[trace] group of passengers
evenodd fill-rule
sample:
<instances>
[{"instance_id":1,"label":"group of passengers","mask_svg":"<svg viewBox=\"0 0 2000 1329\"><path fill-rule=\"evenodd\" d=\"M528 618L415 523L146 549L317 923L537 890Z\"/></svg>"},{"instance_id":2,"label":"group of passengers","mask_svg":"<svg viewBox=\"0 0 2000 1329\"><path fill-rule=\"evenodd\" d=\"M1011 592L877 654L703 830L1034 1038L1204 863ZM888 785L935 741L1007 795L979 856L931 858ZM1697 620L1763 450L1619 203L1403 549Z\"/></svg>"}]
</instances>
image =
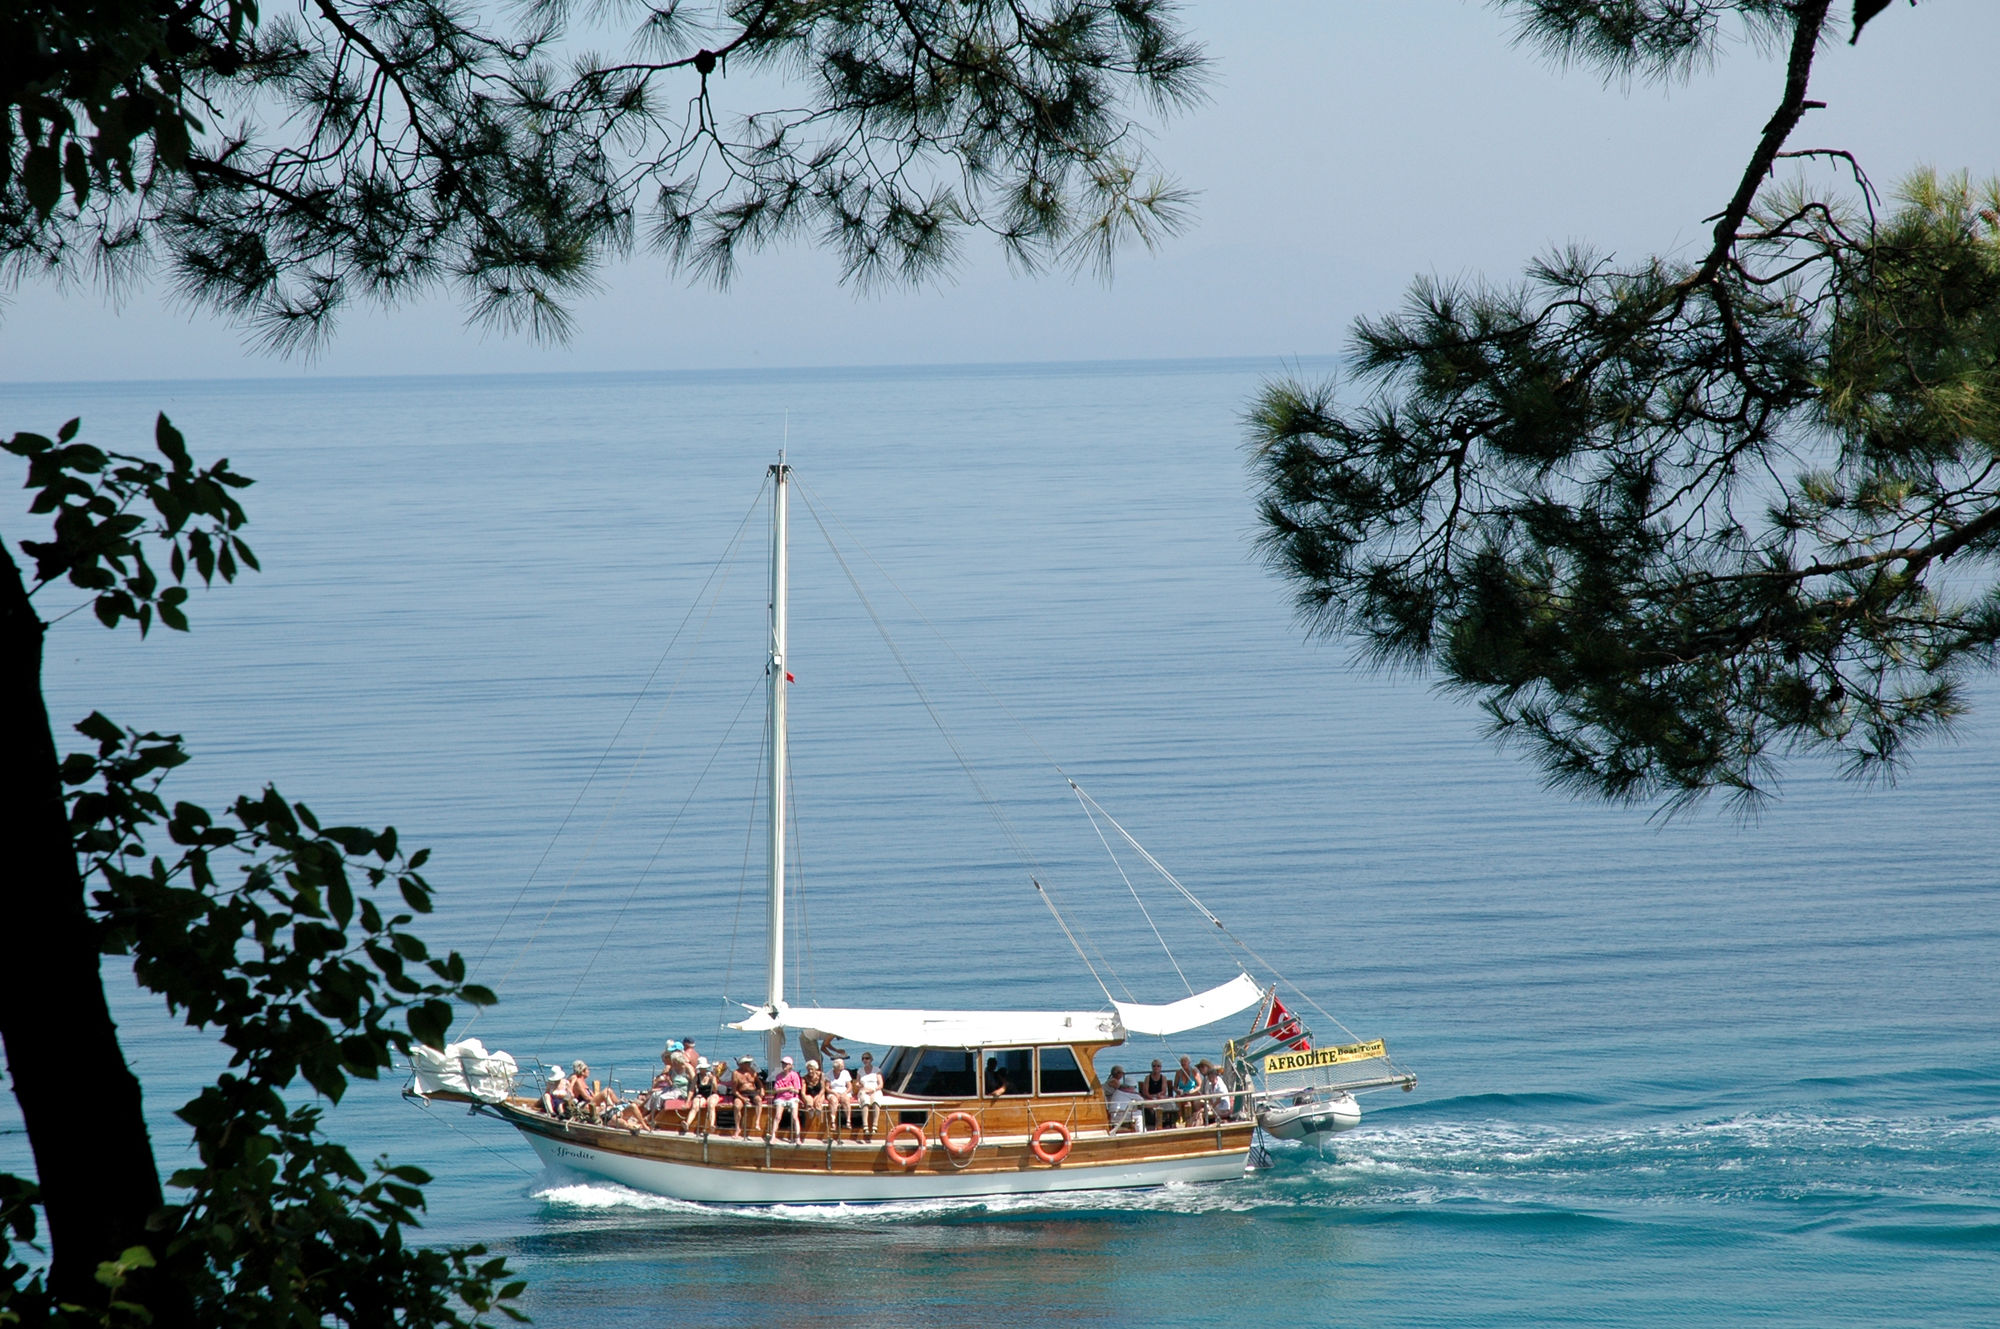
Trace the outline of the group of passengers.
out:
<instances>
[{"instance_id":1,"label":"group of passengers","mask_svg":"<svg viewBox=\"0 0 2000 1329\"><path fill-rule=\"evenodd\" d=\"M1204 1059L1197 1062L1182 1054L1175 1072L1165 1073L1161 1059L1153 1060L1148 1074L1135 1082L1127 1079L1123 1066L1114 1065L1104 1086L1112 1131L1124 1128L1155 1130L1167 1127L1212 1125L1237 1120L1236 1092L1222 1066Z\"/></svg>"},{"instance_id":2,"label":"group of passengers","mask_svg":"<svg viewBox=\"0 0 2000 1329\"><path fill-rule=\"evenodd\" d=\"M759 1134L772 1143L789 1122L789 1141L799 1145L807 1131L818 1131L826 1141L838 1142L847 1129L863 1142L872 1141L881 1124L884 1081L871 1053L863 1052L858 1073L849 1071L844 1054L831 1058L832 1074L825 1073L818 1058L809 1058L801 1075L791 1055L782 1056L777 1073L759 1068L751 1055L738 1058L733 1071L722 1058L713 1062L697 1053L692 1039L670 1041L661 1055L662 1067L643 1098L623 1102L615 1089L590 1078L587 1063L577 1060L568 1074L559 1065L550 1073L540 1106L552 1117L641 1132L675 1128L678 1133L719 1134L719 1111L728 1108L735 1138Z\"/></svg>"},{"instance_id":3,"label":"group of passengers","mask_svg":"<svg viewBox=\"0 0 2000 1329\"><path fill-rule=\"evenodd\" d=\"M540 1105L549 1116L632 1131L719 1132L719 1112L728 1108L735 1138L758 1135L773 1143L788 1126L790 1143L801 1144L808 1131L837 1143L846 1131L862 1142L872 1142L883 1123L884 1079L869 1051L862 1054L858 1071L850 1071L843 1051L827 1044L831 1072L823 1071L819 1058L808 1058L802 1074L789 1054L782 1056L775 1076L746 1054L731 1067L698 1054L692 1038L669 1041L661 1055L662 1067L643 1098L624 1101L615 1089L591 1078L587 1063L578 1059L567 1074L558 1066L550 1073ZM1221 1065L1183 1055L1172 1074L1155 1058L1146 1077L1129 1081L1122 1066L1113 1066L1104 1088L1111 1130L1213 1125L1236 1120L1236 1091ZM1005 1094L1009 1087L989 1070L989 1092Z\"/></svg>"}]
</instances>

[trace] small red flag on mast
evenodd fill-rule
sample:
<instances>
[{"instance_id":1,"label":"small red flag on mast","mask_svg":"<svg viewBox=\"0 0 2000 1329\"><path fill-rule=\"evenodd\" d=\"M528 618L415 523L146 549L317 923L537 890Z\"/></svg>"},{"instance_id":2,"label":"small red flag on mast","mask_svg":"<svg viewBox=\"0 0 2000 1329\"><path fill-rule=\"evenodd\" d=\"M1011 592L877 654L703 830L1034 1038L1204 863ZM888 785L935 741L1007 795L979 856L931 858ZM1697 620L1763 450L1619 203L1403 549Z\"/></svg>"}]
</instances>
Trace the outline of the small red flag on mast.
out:
<instances>
[{"instance_id":1,"label":"small red flag on mast","mask_svg":"<svg viewBox=\"0 0 2000 1329\"><path fill-rule=\"evenodd\" d=\"M1274 993L1265 1027L1273 1030L1273 1036L1287 1043L1295 1051L1304 1052L1313 1050L1310 1041L1305 1037L1303 1028Z\"/></svg>"}]
</instances>

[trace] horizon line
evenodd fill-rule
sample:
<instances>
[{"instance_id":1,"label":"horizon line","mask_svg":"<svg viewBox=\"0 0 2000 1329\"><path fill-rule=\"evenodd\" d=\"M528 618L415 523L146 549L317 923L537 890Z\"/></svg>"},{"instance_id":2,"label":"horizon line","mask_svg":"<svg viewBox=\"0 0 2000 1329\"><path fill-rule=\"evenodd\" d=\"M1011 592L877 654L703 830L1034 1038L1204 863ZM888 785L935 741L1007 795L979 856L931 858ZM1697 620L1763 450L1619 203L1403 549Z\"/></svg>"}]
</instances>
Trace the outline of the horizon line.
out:
<instances>
[{"instance_id":1,"label":"horizon line","mask_svg":"<svg viewBox=\"0 0 2000 1329\"><path fill-rule=\"evenodd\" d=\"M411 383L428 381L545 378L677 378L797 375L945 373L987 371L1094 371L1172 367L1320 364L1342 359L1338 352L1204 356L1128 357L1071 360L959 361L768 366L716 366L680 369L575 369L316 374L310 372L262 374L137 378L19 379L0 377L0 391L39 388L106 388L204 384L265 384L306 381L324 384L378 382Z\"/></svg>"}]
</instances>

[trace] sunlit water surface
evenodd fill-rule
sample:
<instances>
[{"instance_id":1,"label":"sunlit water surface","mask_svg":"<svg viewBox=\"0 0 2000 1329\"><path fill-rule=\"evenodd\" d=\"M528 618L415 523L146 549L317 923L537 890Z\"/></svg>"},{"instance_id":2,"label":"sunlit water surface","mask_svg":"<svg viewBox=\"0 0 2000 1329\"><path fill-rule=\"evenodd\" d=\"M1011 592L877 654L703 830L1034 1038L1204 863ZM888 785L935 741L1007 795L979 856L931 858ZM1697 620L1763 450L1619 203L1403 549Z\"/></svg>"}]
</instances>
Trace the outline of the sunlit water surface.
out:
<instances>
[{"instance_id":1,"label":"sunlit water surface","mask_svg":"<svg viewBox=\"0 0 2000 1329\"><path fill-rule=\"evenodd\" d=\"M75 413L98 444L139 448L157 409L259 482L248 494L263 574L194 600L195 633L127 640L76 614L50 635L46 684L59 725L99 708L125 724L185 732L197 756L173 792L217 801L272 780L331 820L386 824L435 849L433 941L461 948L504 999L471 1032L522 1057L580 1058L635 1080L668 1035L735 1050L718 996L758 997L762 940L756 839L766 524L751 506L781 441L797 466L794 752L804 907L793 990L826 1003L1095 1007L1102 996L1027 884L1035 871L1080 924L1115 991L1166 1001L1185 991L1042 747L1261 952L1362 1036L1381 1036L1423 1078L1418 1092L1370 1097L1365 1125L1326 1148L1277 1146L1274 1169L1237 1184L1049 1200L829 1209L707 1210L545 1172L505 1128L360 1084L330 1118L356 1149L429 1168L431 1237L492 1243L532 1280L527 1309L551 1325L1080 1323L1985 1325L2000 1321L2000 883L1995 866L1995 689L1955 745L1928 751L1895 789L1860 788L1806 763L1753 824L1711 808L1668 824L1543 792L1530 766L1483 743L1475 710L1351 664L1347 646L1307 642L1256 552L1239 416L1268 366L1240 362L918 371L0 387L1 429L52 429ZM213 1052L120 984L124 1043L144 1077L163 1167L181 1156L171 1110L216 1063ZM1132 881L1194 985L1228 978L1232 957L1127 854ZM819 530L823 522L981 780L975 789L907 685ZM28 1166L16 1118L0 1162ZM11 541L33 533L17 504L0 527Z\"/></svg>"}]
</instances>

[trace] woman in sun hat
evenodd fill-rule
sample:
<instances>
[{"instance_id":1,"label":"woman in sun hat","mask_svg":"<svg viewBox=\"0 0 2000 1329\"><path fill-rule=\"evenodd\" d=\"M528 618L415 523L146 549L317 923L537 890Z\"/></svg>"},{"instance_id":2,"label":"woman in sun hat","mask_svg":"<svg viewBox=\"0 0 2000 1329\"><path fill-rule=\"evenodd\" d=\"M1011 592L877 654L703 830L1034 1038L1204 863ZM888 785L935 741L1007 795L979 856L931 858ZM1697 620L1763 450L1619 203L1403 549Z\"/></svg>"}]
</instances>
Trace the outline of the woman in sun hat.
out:
<instances>
[{"instance_id":1,"label":"woman in sun hat","mask_svg":"<svg viewBox=\"0 0 2000 1329\"><path fill-rule=\"evenodd\" d=\"M698 1059L690 1093L688 1111L681 1128L683 1133L691 1128L704 1135L714 1131L720 1097L721 1069L703 1057Z\"/></svg>"}]
</instances>

